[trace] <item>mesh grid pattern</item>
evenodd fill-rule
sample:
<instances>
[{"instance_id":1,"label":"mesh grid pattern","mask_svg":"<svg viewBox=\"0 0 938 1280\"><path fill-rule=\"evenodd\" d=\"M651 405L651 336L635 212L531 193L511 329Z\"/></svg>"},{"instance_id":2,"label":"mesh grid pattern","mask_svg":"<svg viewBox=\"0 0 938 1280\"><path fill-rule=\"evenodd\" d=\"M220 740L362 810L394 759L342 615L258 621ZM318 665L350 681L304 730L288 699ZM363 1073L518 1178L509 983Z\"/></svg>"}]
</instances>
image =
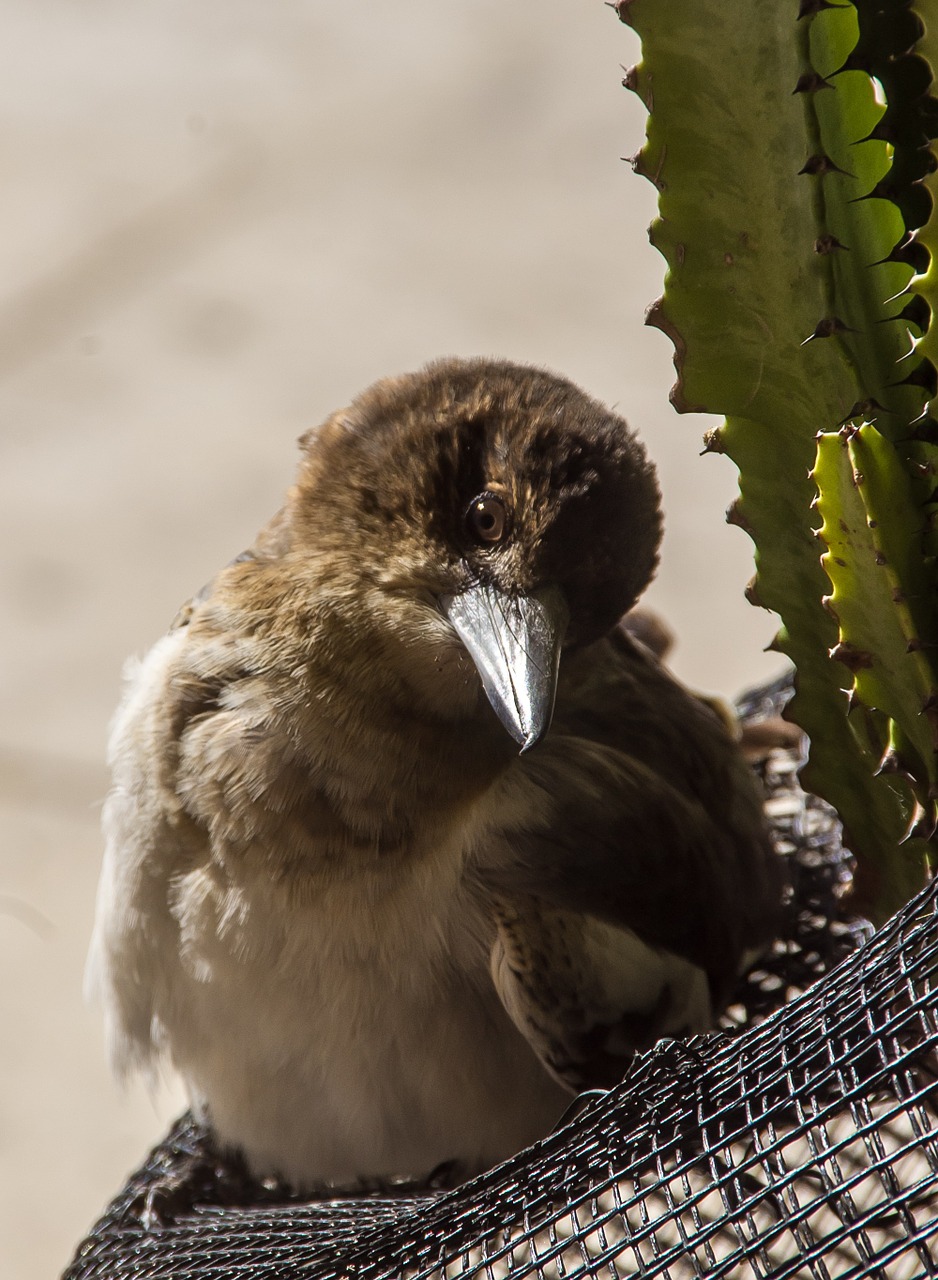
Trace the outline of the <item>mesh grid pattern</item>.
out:
<instances>
[{"instance_id":1,"label":"mesh grid pattern","mask_svg":"<svg viewBox=\"0 0 938 1280\"><path fill-rule=\"evenodd\" d=\"M744 984L724 1023L729 1029L680 1044L666 1041L637 1059L622 1086L585 1104L568 1125L486 1175L447 1194L401 1187L402 1194L302 1202L275 1185L259 1186L213 1150L210 1137L185 1117L125 1188L79 1250L67 1280L121 1280L125 1277L228 1280L430 1279L630 1277L855 1280L913 1280L938 1273L938 881L863 946L868 927L846 918L842 901L850 866L828 807L797 791L792 758L776 752L762 768L777 844L793 859L794 901L789 932ZM750 718L775 709L784 692L773 688L745 705ZM145 1227L140 1208L156 1188L163 1219Z\"/></svg>"},{"instance_id":2,"label":"mesh grid pattern","mask_svg":"<svg viewBox=\"0 0 938 1280\"><path fill-rule=\"evenodd\" d=\"M570 1127L488 1177L399 1221L392 1232L369 1232L351 1256L315 1274L382 1276L663 1276L850 1277L881 1276L893 1280L938 1274L938 1255L929 1244L938 1234L938 1083L934 1050L938 1034L938 1002L933 975L938 942L935 889L817 988L740 1038L710 1037L645 1054L627 1082Z\"/></svg>"}]
</instances>

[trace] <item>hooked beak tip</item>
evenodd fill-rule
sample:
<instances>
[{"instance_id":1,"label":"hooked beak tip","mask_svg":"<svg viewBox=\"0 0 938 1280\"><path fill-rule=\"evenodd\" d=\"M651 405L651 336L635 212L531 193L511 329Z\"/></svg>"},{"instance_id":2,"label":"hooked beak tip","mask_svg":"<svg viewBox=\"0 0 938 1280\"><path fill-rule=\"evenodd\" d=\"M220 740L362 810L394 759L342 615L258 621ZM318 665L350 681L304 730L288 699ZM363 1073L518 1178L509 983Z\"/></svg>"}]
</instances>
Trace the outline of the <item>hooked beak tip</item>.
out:
<instances>
[{"instance_id":1,"label":"hooked beak tip","mask_svg":"<svg viewBox=\"0 0 938 1280\"><path fill-rule=\"evenodd\" d=\"M560 652L568 616L566 605L558 588L550 587L529 595L512 595L492 585L477 585L453 597L441 597L441 609L452 624L478 670L488 701L506 730L519 746L519 754L524 754L544 738L551 724Z\"/></svg>"},{"instance_id":2,"label":"hooked beak tip","mask_svg":"<svg viewBox=\"0 0 938 1280\"><path fill-rule=\"evenodd\" d=\"M540 727L529 730L525 736L518 736L516 740L519 742L519 755L523 755L536 746L542 741L546 734L548 723Z\"/></svg>"}]
</instances>

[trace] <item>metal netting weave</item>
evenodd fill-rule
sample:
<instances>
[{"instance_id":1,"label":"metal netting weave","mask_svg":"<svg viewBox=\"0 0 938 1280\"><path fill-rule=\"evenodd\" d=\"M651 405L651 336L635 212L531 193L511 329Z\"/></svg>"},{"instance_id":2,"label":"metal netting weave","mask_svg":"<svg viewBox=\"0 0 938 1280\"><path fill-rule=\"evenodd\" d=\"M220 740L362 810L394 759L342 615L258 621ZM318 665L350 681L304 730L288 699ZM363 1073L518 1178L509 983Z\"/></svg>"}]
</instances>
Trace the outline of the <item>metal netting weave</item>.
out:
<instances>
[{"instance_id":1,"label":"metal netting weave","mask_svg":"<svg viewBox=\"0 0 938 1280\"><path fill-rule=\"evenodd\" d=\"M228 1280L461 1277L606 1277L724 1277L913 1280L938 1272L938 881L867 942L868 925L850 920L843 902L850 868L832 811L796 787L794 754L775 750L761 766L776 841L793 865L794 894L788 931L744 984L724 1023L729 1029L683 1043L665 1042L637 1059L624 1083L604 1097L586 1102L571 1123L489 1173L453 1191L371 1195L303 1203L278 1186L253 1184L244 1169L215 1151L208 1135L185 1116L123 1191L78 1251L67 1280L121 1280L125 1277ZM786 694L780 685L751 698L742 707L750 722L776 709ZM148 1227L142 1206L164 1211Z\"/></svg>"}]
</instances>

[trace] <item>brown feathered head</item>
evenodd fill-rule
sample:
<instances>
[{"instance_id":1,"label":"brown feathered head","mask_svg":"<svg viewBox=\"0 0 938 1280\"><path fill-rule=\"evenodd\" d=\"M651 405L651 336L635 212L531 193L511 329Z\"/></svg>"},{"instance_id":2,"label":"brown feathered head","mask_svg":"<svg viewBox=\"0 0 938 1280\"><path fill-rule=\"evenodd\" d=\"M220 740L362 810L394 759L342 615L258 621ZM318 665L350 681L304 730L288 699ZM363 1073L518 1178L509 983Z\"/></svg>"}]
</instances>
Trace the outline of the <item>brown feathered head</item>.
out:
<instances>
[{"instance_id":1,"label":"brown feathered head","mask_svg":"<svg viewBox=\"0 0 938 1280\"><path fill-rule=\"evenodd\" d=\"M557 375L504 361L448 359L434 363L419 373L379 382L303 440L305 461L294 497L293 520L348 573L364 577L388 592L420 597L441 610L455 628L479 670L489 699L507 728L525 748L535 743L549 724L560 647L585 645L609 631L649 582L656 564L661 532L659 495L652 464L624 420Z\"/></svg>"}]
</instances>

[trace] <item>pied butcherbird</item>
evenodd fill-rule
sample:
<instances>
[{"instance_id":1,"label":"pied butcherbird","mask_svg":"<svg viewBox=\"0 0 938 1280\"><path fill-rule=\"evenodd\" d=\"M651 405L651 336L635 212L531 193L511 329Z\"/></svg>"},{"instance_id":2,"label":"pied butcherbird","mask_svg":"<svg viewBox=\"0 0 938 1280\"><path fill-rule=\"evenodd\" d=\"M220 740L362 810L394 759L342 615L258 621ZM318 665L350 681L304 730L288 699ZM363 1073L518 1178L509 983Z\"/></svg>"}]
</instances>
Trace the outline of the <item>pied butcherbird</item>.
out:
<instances>
[{"instance_id":1,"label":"pied butcherbird","mask_svg":"<svg viewBox=\"0 0 938 1280\"><path fill-rule=\"evenodd\" d=\"M624 421L559 376L497 360L443 360L416 374L380 382L303 438L299 478L259 539L183 609L170 632L132 669L110 742L113 785L105 810L106 847L89 975L105 1006L110 1054L120 1074L168 1060L183 1079L196 1113L260 1175L279 1175L300 1188L426 1172L445 1161L468 1177L549 1131L576 1089L620 1080L635 1049L713 1025L746 958L773 937L782 885L753 785L723 721L616 624L653 575L660 536L659 493L647 455Z\"/></svg>"}]
</instances>

